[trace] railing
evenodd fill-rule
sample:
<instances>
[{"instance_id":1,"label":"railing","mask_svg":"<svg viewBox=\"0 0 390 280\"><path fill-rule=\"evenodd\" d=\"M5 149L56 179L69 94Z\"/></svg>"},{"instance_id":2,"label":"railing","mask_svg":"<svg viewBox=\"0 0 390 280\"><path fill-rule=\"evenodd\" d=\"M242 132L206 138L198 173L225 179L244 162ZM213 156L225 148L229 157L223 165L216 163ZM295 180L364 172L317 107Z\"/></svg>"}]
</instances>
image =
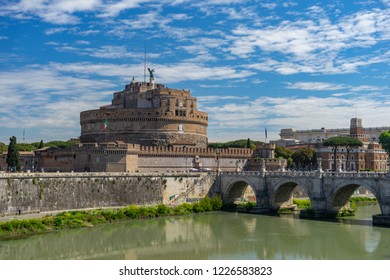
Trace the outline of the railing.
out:
<instances>
[{"instance_id":1,"label":"railing","mask_svg":"<svg viewBox=\"0 0 390 280\"><path fill-rule=\"evenodd\" d=\"M229 172L223 171L219 173L222 175L247 176L261 176L284 177L325 177L348 178L382 178L386 177L390 173L384 172L340 172L326 171L320 172L318 170L314 171L264 171L266 172L256 171Z\"/></svg>"},{"instance_id":2,"label":"railing","mask_svg":"<svg viewBox=\"0 0 390 280\"><path fill-rule=\"evenodd\" d=\"M0 173L0 179L5 178L3 179L10 178L87 178L110 177L200 177L201 173L182 172L180 173L142 173L120 172L38 172L20 173L14 172L16 173Z\"/></svg>"}]
</instances>

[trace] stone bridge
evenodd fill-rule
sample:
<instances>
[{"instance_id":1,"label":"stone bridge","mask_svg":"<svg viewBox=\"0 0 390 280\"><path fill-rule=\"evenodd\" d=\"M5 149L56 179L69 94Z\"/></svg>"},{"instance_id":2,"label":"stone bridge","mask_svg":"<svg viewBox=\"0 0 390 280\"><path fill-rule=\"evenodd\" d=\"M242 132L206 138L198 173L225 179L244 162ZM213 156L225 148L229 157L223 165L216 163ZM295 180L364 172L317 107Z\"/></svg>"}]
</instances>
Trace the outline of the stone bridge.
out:
<instances>
[{"instance_id":1,"label":"stone bridge","mask_svg":"<svg viewBox=\"0 0 390 280\"><path fill-rule=\"evenodd\" d=\"M292 193L295 187L299 186L304 189L311 201L312 213L312 218L324 218L335 217L343 206L347 204L350 198L356 189L361 186L369 190L376 198L380 206L381 214L373 216L373 224L390 226L390 173L361 172L357 173L339 172L323 172L319 170L311 172L283 171L273 172L267 172L263 170L258 172L221 172L217 179L216 190L222 197L225 202L233 202L242 197L247 187L251 187L256 197L256 206L252 211L256 213L274 212L286 205L292 203Z\"/></svg>"}]
</instances>

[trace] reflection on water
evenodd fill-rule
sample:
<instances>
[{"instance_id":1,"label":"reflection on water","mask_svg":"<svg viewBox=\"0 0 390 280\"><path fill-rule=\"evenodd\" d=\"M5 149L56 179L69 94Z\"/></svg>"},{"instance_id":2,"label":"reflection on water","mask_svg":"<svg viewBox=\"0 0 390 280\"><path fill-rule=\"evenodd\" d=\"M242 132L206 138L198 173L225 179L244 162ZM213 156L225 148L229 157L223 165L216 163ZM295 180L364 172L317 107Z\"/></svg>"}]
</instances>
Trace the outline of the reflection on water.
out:
<instances>
[{"instance_id":1,"label":"reflection on water","mask_svg":"<svg viewBox=\"0 0 390 280\"><path fill-rule=\"evenodd\" d=\"M389 259L390 243L390 228L371 227L371 215L379 213L379 205L361 207L357 216L352 218L344 218L339 221L322 221L304 220L286 216L279 217L221 212L186 216L134 221L103 225L90 229L70 230L35 236L26 239L6 241L0 241L0 259L343 259Z\"/></svg>"}]
</instances>

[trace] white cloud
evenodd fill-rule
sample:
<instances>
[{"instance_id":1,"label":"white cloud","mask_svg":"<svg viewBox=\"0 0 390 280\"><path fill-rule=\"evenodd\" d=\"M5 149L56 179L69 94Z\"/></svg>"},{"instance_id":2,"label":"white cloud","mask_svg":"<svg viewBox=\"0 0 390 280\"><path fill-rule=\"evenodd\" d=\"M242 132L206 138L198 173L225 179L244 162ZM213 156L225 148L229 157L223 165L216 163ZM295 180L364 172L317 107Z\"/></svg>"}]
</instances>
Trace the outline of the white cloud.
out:
<instances>
[{"instance_id":1,"label":"white cloud","mask_svg":"<svg viewBox=\"0 0 390 280\"><path fill-rule=\"evenodd\" d=\"M144 3L150 2L150 0L123 0L114 3L110 2L103 6L103 11L101 15L101 16L106 17L114 17L116 16L124 10L137 8L139 7Z\"/></svg>"},{"instance_id":2,"label":"white cloud","mask_svg":"<svg viewBox=\"0 0 390 280\"><path fill-rule=\"evenodd\" d=\"M36 130L53 128L59 130L74 129L79 130L79 113L83 110L97 108L109 100L114 86L111 82L84 77L75 77L71 75L66 75L50 67L28 67L14 71L6 71L0 72L0 94L2 127L9 128L35 128Z\"/></svg>"},{"instance_id":3,"label":"white cloud","mask_svg":"<svg viewBox=\"0 0 390 280\"><path fill-rule=\"evenodd\" d=\"M303 82L289 83L288 81L286 88L291 89L309 90L316 91L325 91L323 90L330 91L344 89L347 87L346 86L338 84L327 83L321 82Z\"/></svg>"},{"instance_id":4,"label":"white cloud","mask_svg":"<svg viewBox=\"0 0 390 280\"><path fill-rule=\"evenodd\" d=\"M198 104L215 103L217 103L221 101L232 100L246 100L250 97L244 96L224 96L214 95L210 95L208 96L198 96L197 98ZM203 106L202 104L201 106Z\"/></svg>"},{"instance_id":5,"label":"white cloud","mask_svg":"<svg viewBox=\"0 0 390 280\"><path fill-rule=\"evenodd\" d=\"M58 45L54 48L60 52L67 52L72 53L83 56L87 56L108 59L113 59L134 58L140 60L144 60L144 52L134 52L128 51L126 46L104 45L98 48L86 48L74 47L67 44ZM156 58L161 55L157 53L147 53L148 58ZM90 45L90 42L86 41L76 41L75 43L78 45Z\"/></svg>"},{"instance_id":6,"label":"white cloud","mask_svg":"<svg viewBox=\"0 0 390 280\"><path fill-rule=\"evenodd\" d=\"M72 13L81 12L85 12L92 11L100 5L101 1L99 0L88 0L84 1L72 0L50 0L46 1L42 0L22 0L19 2L6 5L3 12L9 16L24 17L32 16L36 16L47 22L58 24L75 24L79 22L79 19Z\"/></svg>"},{"instance_id":7,"label":"white cloud","mask_svg":"<svg viewBox=\"0 0 390 280\"><path fill-rule=\"evenodd\" d=\"M348 127L350 118L354 117L357 109L360 118L362 118L366 127L386 126L390 117L390 113L388 107L390 104L390 94L380 99L375 99L370 96L363 96L347 99L344 97L325 97L293 98L289 97L283 98L275 98L266 96L255 100L247 100L240 104L232 103L228 103L224 105L207 106L203 109L209 113L209 136L212 141L219 141L218 135L221 131L225 133L225 139L230 135L230 140L238 138L232 133L226 133L228 131L236 131L247 137L262 137L262 132L265 124L272 139L279 139L278 134L281 128L314 129L322 127L333 128L337 128Z\"/></svg>"},{"instance_id":8,"label":"white cloud","mask_svg":"<svg viewBox=\"0 0 390 280\"><path fill-rule=\"evenodd\" d=\"M329 18L323 15L314 19L291 21L283 21L276 25L271 25L261 28L257 28L241 25L235 28L230 36L225 37L232 42L226 50L237 57L254 59L267 55L282 54L283 58L278 59L262 58L258 61L250 64L255 68L265 71L275 71L282 74L291 74L304 72L309 73L349 73L356 72L361 67L380 62L388 62L389 58L384 56L378 57L374 55L362 55L355 51L351 58L347 58L342 52L349 49L361 49L371 47L379 43L390 39L390 10L383 10L375 9L371 11L359 12L339 19L338 22L332 23ZM256 50L262 50L261 54Z\"/></svg>"}]
</instances>

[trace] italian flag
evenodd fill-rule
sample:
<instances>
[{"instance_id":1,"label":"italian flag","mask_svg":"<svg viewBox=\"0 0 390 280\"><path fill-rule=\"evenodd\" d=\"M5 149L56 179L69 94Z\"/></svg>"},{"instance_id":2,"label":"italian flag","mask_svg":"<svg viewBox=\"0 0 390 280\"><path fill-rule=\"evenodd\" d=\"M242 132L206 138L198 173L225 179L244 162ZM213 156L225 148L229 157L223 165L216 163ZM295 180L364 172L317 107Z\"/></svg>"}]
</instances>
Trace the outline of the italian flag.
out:
<instances>
[{"instance_id":1,"label":"italian flag","mask_svg":"<svg viewBox=\"0 0 390 280\"><path fill-rule=\"evenodd\" d=\"M108 120L107 117L104 121L103 126L103 130L106 130L108 127Z\"/></svg>"}]
</instances>

